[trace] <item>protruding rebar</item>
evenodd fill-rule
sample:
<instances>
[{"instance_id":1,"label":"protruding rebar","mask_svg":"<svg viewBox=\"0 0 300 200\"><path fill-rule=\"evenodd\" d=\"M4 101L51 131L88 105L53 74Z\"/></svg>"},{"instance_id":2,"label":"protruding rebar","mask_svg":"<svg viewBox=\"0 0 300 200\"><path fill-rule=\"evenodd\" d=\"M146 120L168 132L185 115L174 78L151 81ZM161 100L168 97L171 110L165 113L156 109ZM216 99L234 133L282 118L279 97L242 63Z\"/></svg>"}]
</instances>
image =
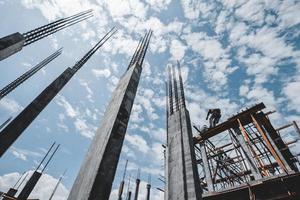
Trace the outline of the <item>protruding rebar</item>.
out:
<instances>
[{"instance_id":1,"label":"protruding rebar","mask_svg":"<svg viewBox=\"0 0 300 200\"><path fill-rule=\"evenodd\" d=\"M169 112L170 110L169 114L172 115L174 111L173 100L173 92L172 81L172 77L171 68L169 65L168 70L168 87L169 93L168 91L169 99Z\"/></svg>"},{"instance_id":2,"label":"protruding rebar","mask_svg":"<svg viewBox=\"0 0 300 200\"><path fill-rule=\"evenodd\" d=\"M123 174L123 178L120 184L119 189L118 196L118 200L121 200L122 198L122 194L123 194L125 179L127 167L128 161L127 159L126 161Z\"/></svg>"},{"instance_id":3,"label":"protruding rebar","mask_svg":"<svg viewBox=\"0 0 300 200\"><path fill-rule=\"evenodd\" d=\"M0 125L0 130L4 127L5 127L8 122L13 118L11 117L10 116L7 120Z\"/></svg>"},{"instance_id":4,"label":"protruding rebar","mask_svg":"<svg viewBox=\"0 0 300 200\"><path fill-rule=\"evenodd\" d=\"M139 41L137 48L136 48L134 53L128 66L127 71L130 67L131 66L132 66L137 53L139 48L140 48L140 47L142 43L142 39L143 39L142 37Z\"/></svg>"},{"instance_id":5,"label":"protruding rebar","mask_svg":"<svg viewBox=\"0 0 300 200\"><path fill-rule=\"evenodd\" d=\"M49 198L49 200L51 200L53 197L60 183L64 177L65 173L66 173L67 169L66 169L63 174L62 174L57 182L57 183Z\"/></svg>"},{"instance_id":6,"label":"protruding rebar","mask_svg":"<svg viewBox=\"0 0 300 200\"><path fill-rule=\"evenodd\" d=\"M15 188L16 186L21 180L23 176L26 172L24 171L15 184L12 188Z\"/></svg>"},{"instance_id":7,"label":"protruding rebar","mask_svg":"<svg viewBox=\"0 0 300 200\"><path fill-rule=\"evenodd\" d=\"M26 172L26 174L16 189L18 190L19 188L23 183L26 179L29 174L29 172Z\"/></svg>"},{"instance_id":8,"label":"protruding rebar","mask_svg":"<svg viewBox=\"0 0 300 200\"><path fill-rule=\"evenodd\" d=\"M181 69L179 61L177 61L177 67L179 75L179 81L180 89L181 95L180 93L181 99L180 97L181 104L184 108L186 107L185 98L183 83L181 71Z\"/></svg>"},{"instance_id":9,"label":"protruding rebar","mask_svg":"<svg viewBox=\"0 0 300 200\"><path fill-rule=\"evenodd\" d=\"M150 196L151 184L151 175L149 174L148 178L148 182L147 187L146 185L147 191L146 200L150 200Z\"/></svg>"},{"instance_id":10,"label":"protruding rebar","mask_svg":"<svg viewBox=\"0 0 300 200\"><path fill-rule=\"evenodd\" d=\"M127 196L126 200L131 200L131 194L132 194L130 190L131 176L130 174L129 177L129 178L127 190L127 195L125 196Z\"/></svg>"},{"instance_id":11,"label":"protruding rebar","mask_svg":"<svg viewBox=\"0 0 300 200\"><path fill-rule=\"evenodd\" d=\"M93 10L88 10L83 12L82 12L66 18L58 20L49 24L45 25L25 33L23 35L25 39L25 41L24 46L28 45L43 38L52 34L62 29L66 28L70 26L86 19L93 16L92 11Z\"/></svg>"},{"instance_id":12,"label":"protruding rebar","mask_svg":"<svg viewBox=\"0 0 300 200\"><path fill-rule=\"evenodd\" d=\"M17 139L22 133L33 121L40 113L51 101L58 93L71 79L74 75L93 54L115 33L115 31L108 37L104 37L108 35L107 33L84 57L71 68L69 67L46 88L15 118L0 132L0 158L7 150Z\"/></svg>"},{"instance_id":13,"label":"protruding rebar","mask_svg":"<svg viewBox=\"0 0 300 200\"><path fill-rule=\"evenodd\" d=\"M140 61L140 62L141 67L144 61L145 57L145 56L149 46L151 37L153 32L152 30L149 30L149 32L146 44L144 50L143 48L143 53L141 58Z\"/></svg>"},{"instance_id":14,"label":"protruding rebar","mask_svg":"<svg viewBox=\"0 0 300 200\"><path fill-rule=\"evenodd\" d=\"M77 62L76 63L73 67L74 72L75 71L78 71L87 61L105 42L116 33L117 30L113 30L116 28L114 26L109 32L105 34L103 38L101 38L101 40L99 42L95 44L93 48L89 51Z\"/></svg>"},{"instance_id":15,"label":"protruding rebar","mask_svg":"<svg viewBox=\"0 0 300 200\"><path fill-rule=\"evenodd\" d=\"M142 66L149 44L152 35L152 31L150 29L146 34L140 41L131 60L129 64L128 69L135 63L137 62L140 66Z\"/></svg>"},{"instance_id":16,"label":"protruding rebar","mask_svg":"<svg viewBox=\"0 0 300 200\"><path fill-rule=\"evenodd\" d=\"M41 69L53 60L59 56L62 52L62 48L61 48L46 58L41 62L34 67L29 70L22 75L6 86L2 89L0 91L0 99L1 99L8 94L13 91L13 90L24 82L38 71Z\"/></svg>"},{"instance_id":17,"label":"protruding rebar","mask_svg":"<svg viewBox=\"0 0 300 200\"><path fill-rule=\"evenodd\" d=\"M173 83L173 87L174 91L175 103L176 109L178 112L179 108L179 97L178 93L177 78L176 73L174 65L171 65L172 67Z\"/></svg>"},{"instance_id":18,"label":"protruding rebar","mask_svg":"<svg viewBox=\"0 0 300 200\"><path fill-rule=\"evenodd\" d=\"M40 167L50 152L54 146L55 144L55 143L54 141L45 155L42 160L37 167L35 171L37 171Z\"/></svg>"},{"instance_id":19,"label":"protruding rebar","mask_svg":"<svg viewBox=\"0 0 300 200\"><path fill-rule=\"evenodd\" d=\"M57 151L59 149L60 145L59 143L55 149L46 163L41 172L43 173L46 168L50 162Z\"/></svg>"},{"instance_id":20,"label":"protruding rebar","mask_svg":"<svg viewBox=\"0 0 300 200\"><path fill-rule=\"evenodd\" d=\"M135 200L139 199L138 198L139 192L140 178L140 169L138 169L136 181L136 185L134 199Z\"/></svg>"}]
</instances>

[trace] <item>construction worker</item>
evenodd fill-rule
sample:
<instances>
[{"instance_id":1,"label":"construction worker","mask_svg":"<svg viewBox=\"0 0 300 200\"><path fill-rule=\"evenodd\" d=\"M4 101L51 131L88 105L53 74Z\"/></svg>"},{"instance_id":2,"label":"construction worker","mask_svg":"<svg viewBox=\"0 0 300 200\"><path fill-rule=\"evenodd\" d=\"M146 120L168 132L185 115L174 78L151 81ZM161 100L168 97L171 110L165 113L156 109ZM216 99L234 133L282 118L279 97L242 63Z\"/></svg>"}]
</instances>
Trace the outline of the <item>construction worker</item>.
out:
<instances>
[{"instance_id":1,"label":"construction worker","mask_svg":"<svg viewBox=\"0 0 300 200\"><path fill-rule=\"evenodd\" d=\"M215 127L221 117L221 110L218 108L214 109L209 109L208 113L207 114L206 120L208 120L209 115L210 116L209 121L210 125L210 129L211 128Z\"/></svg>"}]
</instances>

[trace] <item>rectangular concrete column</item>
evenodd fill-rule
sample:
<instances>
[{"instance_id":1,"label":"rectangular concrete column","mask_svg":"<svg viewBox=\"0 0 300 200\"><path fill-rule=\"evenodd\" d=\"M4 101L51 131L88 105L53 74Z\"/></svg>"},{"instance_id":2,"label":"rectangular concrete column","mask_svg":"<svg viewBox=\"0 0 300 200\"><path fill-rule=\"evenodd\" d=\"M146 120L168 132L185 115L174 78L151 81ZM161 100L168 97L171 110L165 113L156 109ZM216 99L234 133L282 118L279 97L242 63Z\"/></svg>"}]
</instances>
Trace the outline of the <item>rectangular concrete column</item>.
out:
<instances>
[{"instance_id":1,"label":"rectangular concrete column","mask_svg":"<svg viewBox=\"0 0 300 200\"><path fill-rule=\"evenodd\" d=\"M3 198L3 200L9 200L13 199L18 190L13 188L10 188Z\"/></svg>"},{"instance_id":2,"label":"rectangular concrete column","mask_svg":"<svg viewBox=\"0 0 300 200\"><path fill-rule=\"evenodd\" d=\"M71 68L67 68L61 75L46 88L15 118L0 132L0 158L7 150L17 139L22 133L33 121L40 113L50 102L64 86L70 79L74 74L73 70Z\"/></svg>"},{"instance_id":3,"label":"rectangular concrete column","mask_svg":"<svg viewBox=\"0 0 300 200\"><path fill-rule=\"evenodd\" d=\"M150 40L152 33L151 29L144 37L139 44L137 49L133 56L125 74L121 77L112 95L111 100L105 112L100 126L95 135L75 181L69 195L68 200L105 200L109 199L110 194L114 178L120 155L126 131L140 78L142 70L142 65Z\"/></svg>"},{"instance_id":4,"label":"rectangular concrete column","mask_svg":"<svg viewBox=\"0 0 300 200\"><path fill-rule=\"evenodd\" d=\"M17 32L17 33L12 34L2 38L0 38L0 61L8 57L21 50L24 44L25 40L25 39L22 34L21 34Z\"/></svg>"},{"instance_id":5,"label":"rectangular concrete column","mask_svg":"<svg viewBox=\"0 0 300 200\"><path fill-rule=\"evenodd\" d=\"M110 193L115 174L116 169L125 135L130 114L139 81L142 68L136 64L136 65L129 68L125 75L120 80L114 92L113 92L111 100L107 108L103 118L101 124L94 137L81 168L69 195L68 200L85 200L89 199L106 200L109 198Z\"/></svg>"},{"instance_id":6,"label":"rectangular concrete column","mask_svg":"<svg viewBox=\"0 0 300 200\"><path fill-rule=\"evenodd\" d=\"M201 199L201 193L200 182L197 168L196 164L196 160L193 143L193 139L189 115L188 111L184 108L180 108L180 110L176 112L168 118L168 134L167 157L167 182L166 193L167 199L196 200Z\"/></svg>"},{"instance_id":7,"label":"rectangular concrete column","mask_svg":"<svg viewBox=\"0 0 300 200\"><path fill-rule=\"evenodd\" d=\"M18 196L17 200L27 200L30 194L36 185L42 174L42 173L35 171L34 172L22 190Z\"/></svg>"}]
</instances>

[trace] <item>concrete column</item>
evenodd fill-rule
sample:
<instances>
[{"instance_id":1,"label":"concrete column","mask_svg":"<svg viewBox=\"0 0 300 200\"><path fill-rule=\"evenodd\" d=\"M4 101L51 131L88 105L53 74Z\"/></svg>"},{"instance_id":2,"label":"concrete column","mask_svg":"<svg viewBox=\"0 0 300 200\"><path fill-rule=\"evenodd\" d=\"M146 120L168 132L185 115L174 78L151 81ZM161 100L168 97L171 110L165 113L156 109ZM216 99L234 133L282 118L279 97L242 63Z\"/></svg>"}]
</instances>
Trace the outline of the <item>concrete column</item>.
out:
<instances>
[{"instance_id":1,"label":"concrete column","mask_svg":"<svg viewBox=\"0 0 300 200\"><path fill-rule=\"evenodd\" d=\"M40 113L50 102L65 85L71 78L74 74L72 68L67 68L62 74L45 89L16 117L0 132L0 158L7 150L17 139L22 133L33 121Z\"/></svg>"},{"instance_id":2,"label":"concrete column","mask_svg":"<svg viewBox=\"0 0 300 200\"><path fill-rule=\"evenodd\" d=\"M185 108L181 108L173 114L168 117L168 135L167 156L167 182L166 193L167 199L193 200L197 200L201 199L201 193L200 182L197 168L196 163L191 125L188 112Z\"/></svg>"},{"instance_id":3,"label":"concrete column","mask_svg":"<svg viewBox=\"0 0 300 200\"><path fill-rule=\"evenodd\" d=\"M18 196L17 200L27 200L30 194L36 185L42 174L40 172L34 171L34 172L31 177L22 190Z\"/></svg>"},{"instance_id":4,"label":"concrete column","mask_svg":"<svg viewBox=\"0 0 300 200\"><path fill-rule=\"evenodd\" d=\"M131 196L132 192L130 190L128 193L127 200L131 200Z\"/></svg>"},{"instance_id":5,"label":"concrete column","mask_svg":"<svg viewBox=\"0 0 300 200\"><path fill-rule=\"evenodd\" d=\"M149 184L147 184L147 191L146 200L150 200L150 193L151 185Z\"/></svg>"},{"instance_id":6,"label":"concrete column","mask_svg":"<svg viewBox=\"0 0 300 200\"><path fill-rule=\"evenodd\" d=\"M139 191L140 179L136 179L136 184L135 193L134 200L137 200L138 198Z\"/></svg>"},{"instance_id":7,"label":"concrete column","mask_svg":"<svg viewBox=\"0 0 300 200\"><path fill-rule=\"evenodd\" d=\"M0 38L0 61L8 57L21 50L24 44L25 40L25 39L22 34L21 34L17 32L17 33L12 34L2 38Z\"/></svg>"},{"instance_id":8,"label":"concrete column","mask_svg":"<svg viewBox=\"0 0 300 200\"><path fill-rule=\"evenodd\" d=\"M10 188L3 198L3 200L10 200L14 197L18 190L13 188Z\"/></svg>"},{"instance_id":9,"label":"concrete column","mask_svg":"<svg viewBox=\"0 0 300 200\"><path fill-rule=\"evenodd\" d=\"M109 197L123 143L129 119L141 73L142 68L137 63L129 69L120 80L113 94L110 102L103 117L101 124L94 137L78 175L70 192L68 200L95 200L93 199L102 200L107 200Z\"/></svg>"}]
</instances>

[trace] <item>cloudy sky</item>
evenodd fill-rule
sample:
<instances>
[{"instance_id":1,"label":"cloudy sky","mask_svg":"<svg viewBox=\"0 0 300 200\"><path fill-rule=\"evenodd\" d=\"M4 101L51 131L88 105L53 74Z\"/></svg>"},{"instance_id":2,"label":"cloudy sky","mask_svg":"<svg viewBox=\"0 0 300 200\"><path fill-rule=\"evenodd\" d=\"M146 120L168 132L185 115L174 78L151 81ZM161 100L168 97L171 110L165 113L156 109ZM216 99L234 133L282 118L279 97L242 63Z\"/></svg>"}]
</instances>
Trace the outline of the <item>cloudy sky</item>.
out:
<instances>
[{"instance_id":1,"label":"cloudy sky","mask_svg":"<svg viewBox=\"0 0 300 200\"><path fill-rule=\"evenodd\" d=\"M300 14L300 3L292 0L212 0L208 1L184 0L179 1L163 0L91 0L87 1L75 0L0 0L0 38L15 32L23 33L55 20L92 8L94 12L94 17L55 34L31 45L0 63L0 84L1 88L59 48L64 47L61 55L6 97L0 101L0 123L4 122L10 116L14 117L26 106L52 81L69 66L73 66L111 27L116 26L118 30L117 34L111 39L95 54L27 129L0 160L0 191L5 191L12 186L23 172L34 169L54 140L62 145L31 196L33 198L48 199L57 179L68 168L67 174L54 199L65 199L74 181L90 142L100 122L113 90L120 76L124 73L140 37L150 28L154 31L134 105L113 188L111 199L116 195L126 159L129 159L128 173L134 182L138 167L142 170L141 200L145 193L148 174L151 174L153 200L163 200L163 194L154 188L164 186L157 178L163 174L163 150L161 146L165 139L165 95L164 86L166 66L179 60L182 65L188 106L193 124L202 125L206 123L205 116L209 108L220 107L223 113L222 120L244 108L263 101L269 110L278 110L271 116L276 128L295 119L300 124ZM284 135L287 141L297 138L296 134L290 131ZM292 146L292 151L300 150L300 144Z\"/></svg>"}]
</instances>

